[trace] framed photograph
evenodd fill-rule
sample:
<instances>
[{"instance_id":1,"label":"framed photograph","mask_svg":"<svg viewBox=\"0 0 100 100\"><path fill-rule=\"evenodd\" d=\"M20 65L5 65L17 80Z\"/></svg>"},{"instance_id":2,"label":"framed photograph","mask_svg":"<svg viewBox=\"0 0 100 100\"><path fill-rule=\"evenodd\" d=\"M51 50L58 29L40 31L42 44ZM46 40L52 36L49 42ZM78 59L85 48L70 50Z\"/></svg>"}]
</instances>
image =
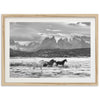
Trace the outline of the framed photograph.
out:
<instances>
[{"instance_id":1,"label":"framed photograph","mask_svg":"<svg viewBox=\"0 0 100 100\"><path fill-rule=\"evenodd\" d=\"M2 16L2 85L56 85L97 85L98 83L98 15L96 14L46 14L39 15L17 14L5 14L3 15Z\"/></svg>"}]
</instances>

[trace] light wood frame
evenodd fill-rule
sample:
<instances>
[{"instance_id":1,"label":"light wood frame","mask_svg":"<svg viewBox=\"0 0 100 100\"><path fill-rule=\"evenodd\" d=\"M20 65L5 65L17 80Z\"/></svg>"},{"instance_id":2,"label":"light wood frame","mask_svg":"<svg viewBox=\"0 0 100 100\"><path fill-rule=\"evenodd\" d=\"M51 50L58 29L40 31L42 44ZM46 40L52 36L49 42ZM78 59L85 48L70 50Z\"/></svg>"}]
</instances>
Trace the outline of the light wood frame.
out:
<instances>
[{"instance_id":1,"label":"light wood frame","mask_svg":"<svg viewBox=\"0 0 100 100\"><path fill-rule=\"evenodd\" d=\"M40 85L89 85L87 86L91 85L89 86L94 85L98 85L98 14L3 14L2 17L2 83L1 81L2 85L14 86L12 85L16 86L15 85L19 86L17 85L21 86L25 86ZM8 17L74 17L85 18L83 17L90 18L95 18L95 83L14 83L16 82L12 83L6 83L5 80L5 18L6 18Z\"/></svg>"}]
</instances>

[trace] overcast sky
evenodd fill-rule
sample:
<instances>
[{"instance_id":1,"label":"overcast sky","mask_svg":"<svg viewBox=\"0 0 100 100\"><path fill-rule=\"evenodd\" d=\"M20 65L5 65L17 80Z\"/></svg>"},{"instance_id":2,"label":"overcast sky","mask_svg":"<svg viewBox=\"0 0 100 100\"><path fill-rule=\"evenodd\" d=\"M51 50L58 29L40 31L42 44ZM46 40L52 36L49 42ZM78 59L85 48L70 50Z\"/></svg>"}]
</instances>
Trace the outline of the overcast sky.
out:
<instances>
[{"instance_id":1,"label":"overcast sky","mask_svg":"<svg viewBox=\"0 0 100 100\"><path fill-rule=\"evenodd\" d=\"M10 35L11 39L13 39L17 41L40 41L44 39L46 37L50 37L55 36L56 39L68 37L66 38L69 38L75 35L82 36L88 36L89 38L90 34L90 23L88 22L78 22L74 23L58 22L11 22L10 25Z\"/></svg>"}]
</instances>

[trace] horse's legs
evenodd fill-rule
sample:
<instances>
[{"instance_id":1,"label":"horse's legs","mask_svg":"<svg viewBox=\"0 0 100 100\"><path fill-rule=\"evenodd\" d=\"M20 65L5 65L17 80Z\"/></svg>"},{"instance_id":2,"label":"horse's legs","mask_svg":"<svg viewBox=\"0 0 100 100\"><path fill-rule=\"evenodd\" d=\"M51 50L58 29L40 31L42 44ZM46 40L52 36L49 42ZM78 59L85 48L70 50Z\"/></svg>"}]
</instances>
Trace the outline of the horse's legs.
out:
<instances>
[{"instance_id":1,"label":"horse's legs","mask_svg":"<svg viewBox=\"0 0 100 100\"><path fill-rule=\"evenodd\" d=\"M64 67L64 64L61 66Z\"/></svg>"},{"instance_id":2,"label":"horse's legs","mask_svg":"<svg viewBox=\"0 0 100 100\"><path fill-rule=\"evenodd\" d=\"M58 67L58 64L56 64L56 67Z\"/></svg>"},{"instance_id":3,"label":"horse's legs","mask_svg":"<svg viewBox=\"0 0 100 100\"><path fill-rule=\"evenodd\" d=\"M33 66L33 69L35 69L35 66Z\"/></svg>"},{"instance_id":4,"label":"horse's legs","mask_svg":"<svg viewBox=\"0 0 100 100\"><path fill-rule=\"evenodd\" d=\"M43 72L42 67L44 66L40 66L41 74Z\"/></svg>"}]
</instances>

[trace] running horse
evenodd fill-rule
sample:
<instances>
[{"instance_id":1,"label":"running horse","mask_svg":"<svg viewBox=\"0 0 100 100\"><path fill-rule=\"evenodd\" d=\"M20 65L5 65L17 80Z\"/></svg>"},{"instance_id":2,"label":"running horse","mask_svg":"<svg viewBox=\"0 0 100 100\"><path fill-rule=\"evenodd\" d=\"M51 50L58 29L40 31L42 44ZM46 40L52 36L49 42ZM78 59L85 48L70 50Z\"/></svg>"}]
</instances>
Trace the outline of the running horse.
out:
<instances>
[{"instance_id":1,"label":"running horse","mask_svg":"<svg viewBox=\"0 0 100 100\"><path fill-rule=\"evenodd\" d=\"M54 63L55 63L57 62L53 59L51 60L50 61L43 64L43 67L47 67L48 66L52 67Z\"/></svg>"},{"instance_id":2,"label":"running horse","mask_svg":"<svg viewBox=\"0 0 100 100\"><path fill-rule=\"evenodd\" d=\"M56 61L56 66L60 65L64 66L64 63L68 61L65 59L62 61Z\"/></svg>"},{"instance_id":3,"label":"running horse","mask_svg":"<svg viewBox=\"0 0 100 100\"><path fill-rule=\"evenodd\" d=\"M52 67L54 63L55 63L57 62L53 59L49 61L46 61L42 60L37 63L34 62L33 70L34 69L37 67L40 67L41 71L41 73L43 69L41 68L45 67L49 67L47 66Z\"/></svg>"}]
</instances>

